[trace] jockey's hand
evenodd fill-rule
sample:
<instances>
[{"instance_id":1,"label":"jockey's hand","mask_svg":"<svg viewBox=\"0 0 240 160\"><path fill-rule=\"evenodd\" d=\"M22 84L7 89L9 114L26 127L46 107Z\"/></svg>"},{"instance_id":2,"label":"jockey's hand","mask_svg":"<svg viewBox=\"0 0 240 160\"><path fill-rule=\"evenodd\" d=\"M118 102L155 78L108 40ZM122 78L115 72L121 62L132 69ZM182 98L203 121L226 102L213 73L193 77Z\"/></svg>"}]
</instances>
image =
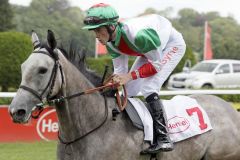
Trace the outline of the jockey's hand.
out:
<instances>
[{"instance_id":1,"label":"jockey's hand","mask_svg":"<svg viewBox=\"0 0 240 160\"><path fill-rule=\"evenodd\" d=\"M124 85L128 82L132 80L132 78L131 73L128 73L124 74L117 74L113 75L112 79L114 83L119 83L120 85Z\"/></svg>"}]
</instances>

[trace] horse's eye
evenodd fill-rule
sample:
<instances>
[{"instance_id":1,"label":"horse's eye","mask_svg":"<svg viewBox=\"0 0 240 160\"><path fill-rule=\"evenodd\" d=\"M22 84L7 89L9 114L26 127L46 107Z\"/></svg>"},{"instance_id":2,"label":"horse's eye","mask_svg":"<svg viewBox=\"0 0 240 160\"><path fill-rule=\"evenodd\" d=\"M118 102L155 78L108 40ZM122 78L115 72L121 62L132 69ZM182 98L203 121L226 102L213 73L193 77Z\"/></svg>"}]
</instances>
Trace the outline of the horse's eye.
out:
<instances>
[{"instance_id":1,"label":"horse's eye","mask_svg":"<svg viewBox=\"0 0 240 160\"><path fill-rule=\"evenodd\" d=\"M43 67L40 67L38 71L39 74L45 74L46 73L48 69Z\"/></svg>"}]
</instances>

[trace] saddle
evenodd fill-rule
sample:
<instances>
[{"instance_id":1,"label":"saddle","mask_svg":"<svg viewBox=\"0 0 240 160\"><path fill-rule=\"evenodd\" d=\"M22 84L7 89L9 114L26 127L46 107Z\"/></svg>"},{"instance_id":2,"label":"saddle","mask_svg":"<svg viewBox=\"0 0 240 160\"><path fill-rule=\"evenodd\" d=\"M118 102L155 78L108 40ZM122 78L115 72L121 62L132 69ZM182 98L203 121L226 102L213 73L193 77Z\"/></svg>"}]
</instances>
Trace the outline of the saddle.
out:
<instances>
[{"instance_id":1,"label":"saddle","mask_svg":"<svg viewBox=\"0 0 240 160\"><path fill-rule=\"evenodd\" d=\"M144 126L142 121L137 111L130 101L128 99L128 104L129 104L126 108L125 106L125 110L128 116L132 122L133 126L134 126L141 130L144 130ZM147 105L147 103L144 104Z\"/></svg>"},{"instance_id":2,"label":"saddle","mask_svg":"<svg viewBox=\"0 0 240 160\"><path fill-rule=\"evenodd\" d=\"M174 142L178 142L189 138L198 135L205 133L213 129L208 116L204 109L200 106L196 100L187 96L182 96L178 95L169 100L162 100L163 105L166 113L167 121L167 126L169 133L170 139ZM128 98L128 104L125 110L127 114L132 122L133 126L139 129L144 131L144 140L152 142L153 138L153 125L152 118L149 112L148 108L148 104L142 101L138 98Z\"/></svg>"}]
</instances>

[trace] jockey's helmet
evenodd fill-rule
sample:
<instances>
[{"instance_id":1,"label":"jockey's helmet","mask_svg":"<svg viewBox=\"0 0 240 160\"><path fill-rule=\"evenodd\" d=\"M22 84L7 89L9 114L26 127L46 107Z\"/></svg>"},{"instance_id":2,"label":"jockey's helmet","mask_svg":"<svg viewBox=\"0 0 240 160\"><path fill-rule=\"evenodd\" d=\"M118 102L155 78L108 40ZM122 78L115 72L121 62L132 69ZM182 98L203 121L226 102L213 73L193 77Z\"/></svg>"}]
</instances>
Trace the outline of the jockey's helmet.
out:
<instances>
[{"instance_id":1,"label":"jockey's helmet","mask_svg":"<svg viewBox=\"0 0 240 160\"><path fill-rule=\"evenodd\" d=\"M101 3L94 5L88 9L86 14L87 14L84 20L85 27L84 25L83 29L86 29L91 30L105 25L116 25L118 21L119 17L118 13L117 12L114 8L107 4Z\"/></svg>"}]
</instances>

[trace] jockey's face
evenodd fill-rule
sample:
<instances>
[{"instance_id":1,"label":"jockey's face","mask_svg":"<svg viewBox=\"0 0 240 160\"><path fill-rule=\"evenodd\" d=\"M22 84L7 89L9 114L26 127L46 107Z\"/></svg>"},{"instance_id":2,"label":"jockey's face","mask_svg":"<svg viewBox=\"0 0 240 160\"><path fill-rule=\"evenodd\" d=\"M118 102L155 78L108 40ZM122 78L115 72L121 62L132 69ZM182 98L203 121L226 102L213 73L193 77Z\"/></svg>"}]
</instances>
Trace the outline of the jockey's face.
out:
<instances>
[{"instance_id":1,"label":"jockey's face","mask_svg":"<svg viewBox=\"0 0 240 160\"><path fill-rule=\"evenodd\" d=\"M94 29L95 34L97 39L104 45L106 45L109 39L109 32L108 34L107 30L105 26L104 26Z\"/></svg>"}]
</instances>

